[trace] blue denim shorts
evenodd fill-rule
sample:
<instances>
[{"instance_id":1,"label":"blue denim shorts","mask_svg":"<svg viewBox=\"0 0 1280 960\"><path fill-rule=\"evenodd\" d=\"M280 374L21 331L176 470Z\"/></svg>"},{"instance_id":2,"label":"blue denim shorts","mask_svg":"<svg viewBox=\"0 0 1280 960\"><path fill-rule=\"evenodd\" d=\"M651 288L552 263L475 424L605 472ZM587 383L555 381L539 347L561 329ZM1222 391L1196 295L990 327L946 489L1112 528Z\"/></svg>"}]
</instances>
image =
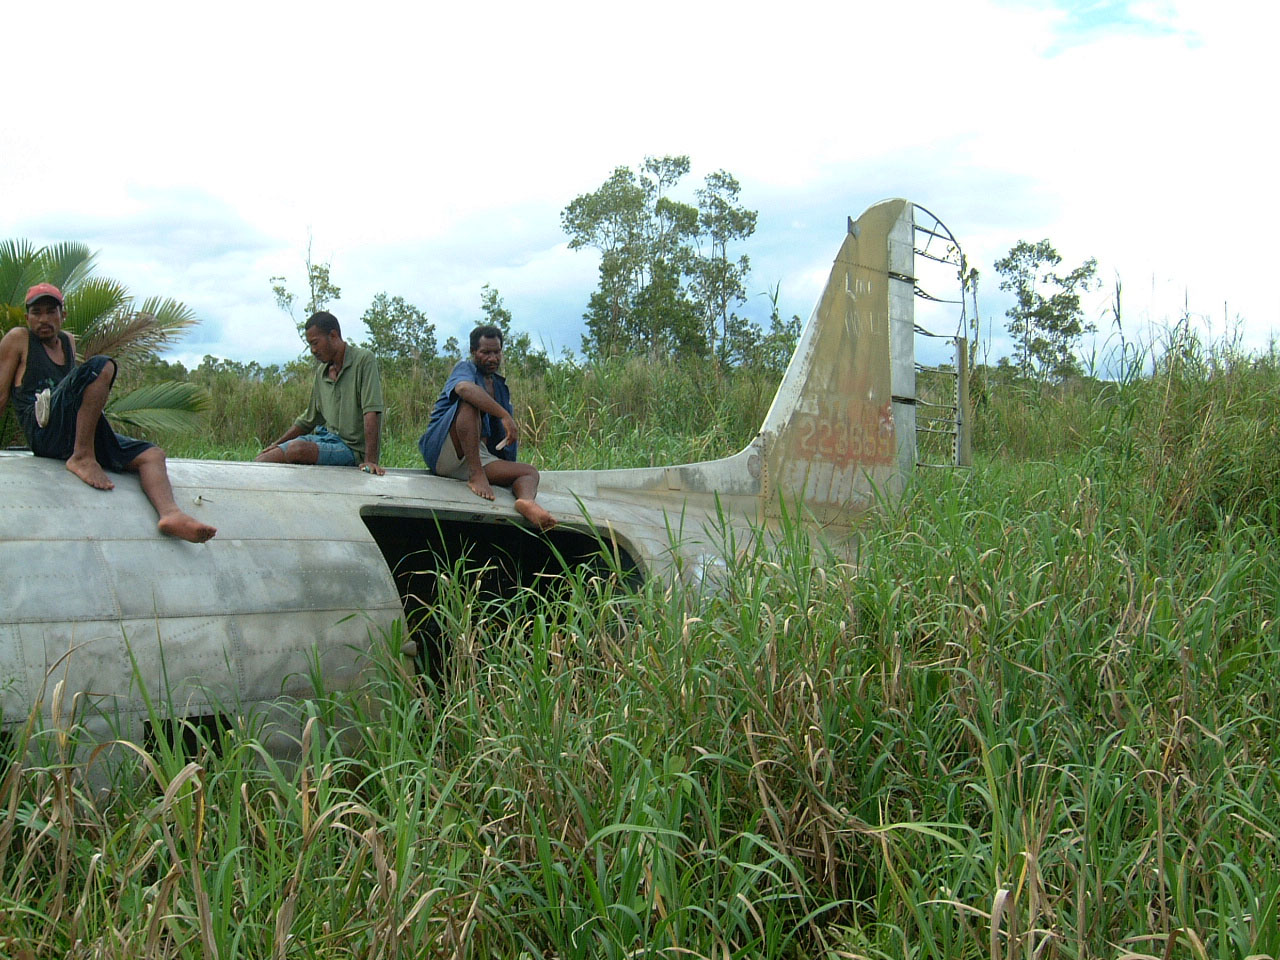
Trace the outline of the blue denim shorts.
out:
<instances>
[{"instance_id":1,"label":"blue denim shorts","mask_svg":"<svg viewBox=\"0 0 1280 960\"><path fill-rule=\"evenodd\" d=\"M359 462L357 455L338 435L327 430L325 426L321 425L316 427L313 433L296 438L280 446L283 451L291 444L302 441L314 443L318 448L317 465L356 466Z\"/></svg>"}]
</instances>

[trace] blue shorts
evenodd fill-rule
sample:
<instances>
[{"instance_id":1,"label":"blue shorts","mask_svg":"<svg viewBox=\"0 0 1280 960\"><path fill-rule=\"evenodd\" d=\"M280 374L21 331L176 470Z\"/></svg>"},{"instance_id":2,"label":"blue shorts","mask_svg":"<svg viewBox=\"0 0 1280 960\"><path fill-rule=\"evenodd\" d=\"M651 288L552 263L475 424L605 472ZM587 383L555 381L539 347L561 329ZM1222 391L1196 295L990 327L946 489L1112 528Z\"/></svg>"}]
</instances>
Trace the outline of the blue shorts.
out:
<instances>
[{"instance_id":1,"label":"blue shorts","mask_svg":"<svg viewBox=\"0 0 1280 960\"><path fill-rule=\"evenodd\" d=\"M76 420L81 406L84 390L100 376L111 358L97 354L77 367L53 388L50 398L49 419L44 427L35 426L28 439L34 455L67 461L74 453ZM106 418L101 416L95 429L94 444L96 461L104 468L116 472L124 471L144 452L155 444L115 433Z\"/></svg>"},{"instance_id":2,"label":"blue shorts","mask_svg":"<svg viewBox=\"0 0 1280 960\"><path fill-rule=\"evenodd\" d=\"M315 432L293 439L279 446L282 451L291 444L302 441L314 443L318 448L317 464L322 465L347 466L356 466L359 462L358 456L338 435L330 432L324 425L315 427Z\"/></svg>"}]
</instances>

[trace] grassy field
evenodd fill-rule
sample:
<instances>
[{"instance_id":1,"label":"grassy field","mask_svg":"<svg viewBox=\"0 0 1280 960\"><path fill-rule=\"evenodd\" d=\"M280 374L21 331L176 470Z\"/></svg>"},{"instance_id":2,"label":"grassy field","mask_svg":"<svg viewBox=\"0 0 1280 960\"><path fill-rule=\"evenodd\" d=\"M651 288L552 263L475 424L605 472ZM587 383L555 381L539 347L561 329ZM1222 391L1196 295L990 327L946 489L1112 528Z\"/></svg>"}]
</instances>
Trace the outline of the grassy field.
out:
<instances>
[{"instance_id":1,"label":"grassy field","mask_svg":"<svg viewBox=\"0 0 1280 960\"><path fill-rule=\"evenodd\" d=\"M716 373L707 365L654 364L639 360L617 360L583 366L561 363L534 370L506 369L521 425L521 456L542 469L572 469L680 463L733 453L746 444L756 431L774 394L778 377L763 371L727 370ZM147 437L161 444L170 456L221 459L252 459L265 445L280 435L304 411L310 387L310 378L248 380L231 370L191 376L206 386L212 399L205 429L196 434L166 434ZM453 361L436 360L419 367L401 366L383 370L386 405L380 461L387 466L417 468L424 466L416 444Z\"/></svg>"},{"instance_id":2,"label":"grassy field","mask_svg":"<svg viewBox=\"0 0 1280 960\"><path fill-rule=\"evenodd\" d=\"M981 399L977 467L919 472L899 511L871 522L856 557L833 558L793 528L778 546L735 556L723 592L699 595L663 582L628 590L614 578L568 573L557 596L517 595L500 607L467 593L465 575L450 576L433 616L455 641L444 681L427 684L401 666L398 637L375 637L377 678L361 696L315 692L296 770L267 758L252 719L210 740L191 758L162 742L137 753L136 788L94 796L69 758L76 730L33 731L39 760L9 766L0 783L0 957L550 957L1239 958L1280 955L1280 701L1275 680L1280 663L1280 358L1206 348L1184 333L1172 335L1153 371L1063 386L990 385ZM724 455L747 441L773 393L767 378L743 376L709 384L706 372L624 365L517 378L532 459L544 468L631 465ZM163 437L172 455L249 456L301 409L302 393L285 384L252 396L228 382L212 430L189 448ZM416 467L415 428L433 397L424 375L417 390L396 386L385 463Z\"/></svg>"}]
</instances>

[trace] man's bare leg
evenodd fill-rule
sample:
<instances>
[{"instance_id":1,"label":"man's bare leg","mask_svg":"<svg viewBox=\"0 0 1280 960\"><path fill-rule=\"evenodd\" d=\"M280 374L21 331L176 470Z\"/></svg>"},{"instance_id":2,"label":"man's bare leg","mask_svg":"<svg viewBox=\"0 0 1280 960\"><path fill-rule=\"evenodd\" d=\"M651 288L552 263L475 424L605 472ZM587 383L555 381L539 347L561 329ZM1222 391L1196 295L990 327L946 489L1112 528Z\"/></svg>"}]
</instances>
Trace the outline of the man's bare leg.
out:
<instances>
[{"instance_id":1,"label":"man's bare leg","mask_svg":"<svg viewBox=\"0 0 1280 960\"><path fill-rule=\"evenodd\" d=\"M142 490L159 514L157 528L164 534L195 543L202 543L214 537L217 529L196 519L178 509L167 474L165 454L159 447L151 447L136 458L125 468L138 473Z\"/></svg>"},{"instance_id":2,"label":"man's bare leg","mask_svg":"<svg viewBox=\"0 0 1280 960\"><path fill-rule=\"evenodd\" d=\"M559 522L546 509L536 502L539 479L538 470L531 465L518 462L500 460L486 464L485 471L489 480L501 486L510 486L515 497L515 509L538 530L549 530Z\"/></svg>"},{"instance_id":3,"label":"man's bare leg","mask_svg":"<svg viewBox=\"0 0 1280 960\"><path fill-rule=\"evenodd\" d=\"M263 451L255 458L256 462L285 463L314 465L318 463L319 457L319 446L314 442L295 439L283 447L278 446L270 447Z\"/></svg>"},{"instance_id":4,"label":"man's bare leg","mask_svg":"<svg viewBox=\"0 0 1280 960\"><path fill-rule=\"evenodd\" d=\"M66 468L92 487L103 490L111 490L115 486L96 459L94 435L103 412L115 376L116 368L114 363L110 363L95 380L84 389L76 421L73 454L66 462Z\"/></svg>"},{"instance_id":5,"label":"man's bare leg","mask_svg":"<svg viewBox=\"0 0 1280 960\"><path fill-rule=\"evenodd\" d=\"M468 471L467 485L475 495L491 501L496 498L486 472L481 463L479 452L481 440L480 429L480 411L466 402L460 402L458 410L450 430L450 437L459 458L466 464Z\"/></svg>"},{"instance_id":6,"label":"man's bare leg","mask_svg":"<svg viewBox=\"0 0 1280 960\"><path fill-rule=\"evenodd\" d=\"M511 488L515 498L515 509L539 530L546 530L555 526L557 522L548 511L536 502L539 474L532 465L499 459L482 466L479 453L481 438L480 431L481 415L480 410L462 401L450 431L450 438L459 457L467 466L469 476L467 482L472 492L486 500L494 500L493 484Z\"/></svg>"},{"instance_id":7,"label":"man's bare leg","mask_svg":"<svg viewBox=\"0 0 1280 960\"><path fill-rule=\"evenodd\" d=\"M546 509L535 501L537 481L530 482L527 478L523 478L513 485L513 492L516 496L514 507L537 529L543 531L553 528L558 522ZM530 485L533 489L529 496L521 496L520 489L522 485Z\"/></svg>"}]
</instances>

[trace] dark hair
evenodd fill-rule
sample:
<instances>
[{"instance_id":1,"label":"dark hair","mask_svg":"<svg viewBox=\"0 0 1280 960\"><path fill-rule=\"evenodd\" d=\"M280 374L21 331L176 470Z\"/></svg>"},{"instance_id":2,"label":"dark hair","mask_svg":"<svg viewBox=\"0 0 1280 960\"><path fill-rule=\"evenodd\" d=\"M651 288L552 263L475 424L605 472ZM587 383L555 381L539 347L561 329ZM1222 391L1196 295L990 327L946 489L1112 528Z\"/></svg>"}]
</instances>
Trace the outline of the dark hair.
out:
<instances>
[{"instance_id":1,"label":"dark hair","mask_svg":"<svg viewBox=\"0 0 1280 960\"><path fill-rule=\"evenodd\" d=\"M339 322L334 315L326 311L320 311L313 314L306 322L304 326L304 331L317 327L322 334L337 333L341 334Z\"/></svg>"},{"instance_id":2,"label":"dark hair","mask_svg":"<svg viewBox=\"0 0 1280 960\"><path fill-rule=\"evenodd\" d=\"M491 325L480 325L471 331L470 336L470 349L473 353L478 348L480 340L485 337L495 338L499 341L500 347L503 343L503 335L501 330L497 326Z\"/></svg>"}]
</instances>

